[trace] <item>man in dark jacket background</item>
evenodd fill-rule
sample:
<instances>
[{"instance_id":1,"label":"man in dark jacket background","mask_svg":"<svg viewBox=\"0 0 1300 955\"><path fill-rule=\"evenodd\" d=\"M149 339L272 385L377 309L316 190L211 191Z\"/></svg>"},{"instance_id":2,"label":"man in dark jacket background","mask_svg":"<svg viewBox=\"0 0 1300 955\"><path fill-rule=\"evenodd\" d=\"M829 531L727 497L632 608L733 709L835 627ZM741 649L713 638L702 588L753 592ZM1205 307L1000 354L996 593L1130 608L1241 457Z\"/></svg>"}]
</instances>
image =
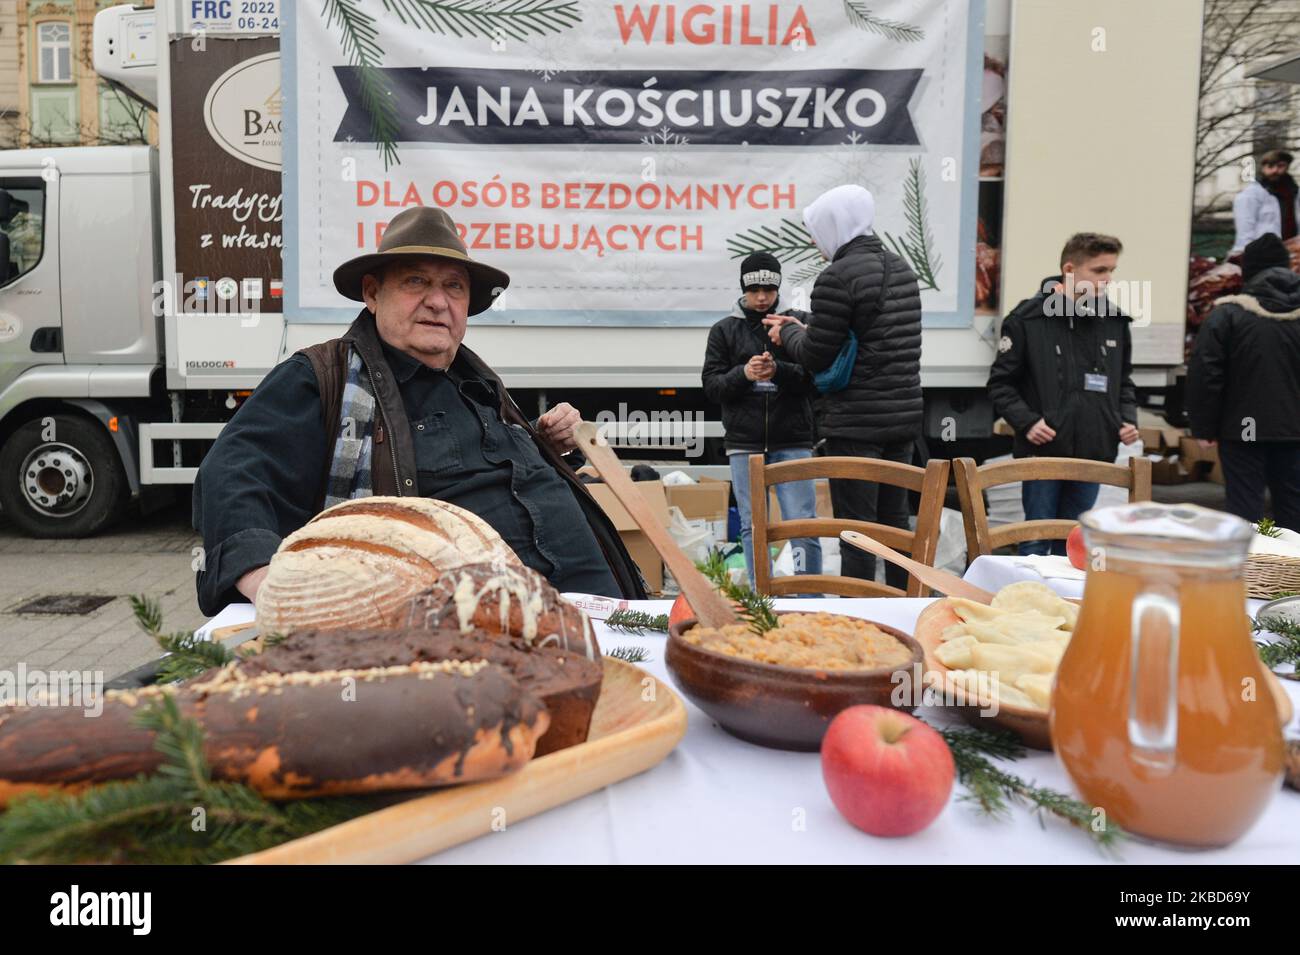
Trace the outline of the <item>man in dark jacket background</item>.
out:
<instances>
[{"instance_id":1,"label":"man in dark jacket background","mask_svg":"<svg viewBox=\"0 0 1300 955\"><path fill-rule=\"evenodd\" d=\"M1129 444L1138 439L1136 390L1132 378L1130 320L1105 294L1123 245L1117 238L1095 233L1077 233L1066 242L1061 255L1062 274L1044 280L1038 294L1021 302L1003 321L996 356L989 375L988 390L996 414L1004 417L1015 431L1014 457L1055 456L1114 462L1119 441ZM1026 520L1074 520L1096 503L1099 485L1081 481L1033 481L1023 483L1022 496ZM1065 542L1029 541L1020 545L1021 554L1065 553Z\"/></svg>"},{"instance_id":2,"label":"man in dark jacket background","mask_svg":"<svg viewBox=\"0 0 1300 955\"><path fill-rule=\"evenodd\" d=\"M746 257L741 264L740 284L743 292L730 313L710 329L701 379L707 399L721 405L725 442L741 524L741 536L750 580L754 581L754 556L752 552L752 504L749 491L749 457L762 452L766 464L812 457L813 424L810 395L814 390L810 373L789 359L781 347L768 342L763 320L777 310L781 271L780 261L769 252L756 252ZM815 486L813 481L794 481L775 485L783 521L816 517ZM793 540L796 573L821 574L822 566L820 541L814 537ZM803 322L806 312L790 310L785 314Z\"/></svg>"},{"instance_id":3,"label":"man in dark jacket background","mask_svg":"<svg viewBox=\"0 0 1300 955\"><path fill-rule=\"evenodd\" d=\"M1245 283L1241 293L1221 298L1199 331L1188 370L1187 401L1192 434L1206 447L1217 443L1224 474L1228 511L1255 523L1264 516L1265 488L1271 491L1275 523L1300 533L1300 276L1290 271L1290 255L1278 236L1268 232L1245 247L1242 264Z\"/></svg>"},{"instance_id":4,"label":"man in dark jacket background","mask_svg":"<svg viewBox=\"0 0 1300 955\"><path fill-rule=\"evenodd\" d=\"M821 195L804 211L804 220L817 247L830 262L817 279L812 292L811 317L805 326L792 318L772 317L766 321L772 341L779 341L796 361L815 374L830 367L853 331L857 339L857 352L848 384L842 390L820 396L815 403L816 427L826 455L868 457L910 464L922 430L921 355L921 300L917 278L903 258L887 250L872 231L875 210L872 193L858 185L840 185ZM875 522L905 529L910 525L906 489L864 481L831 480L830 489L835 517ZM841 574L862 579L874 579L875 559L853 548L841 547ZM886 580L891 586L906 587L907 573L892 565L886 567Z\"/></svg>"}]
</instances>

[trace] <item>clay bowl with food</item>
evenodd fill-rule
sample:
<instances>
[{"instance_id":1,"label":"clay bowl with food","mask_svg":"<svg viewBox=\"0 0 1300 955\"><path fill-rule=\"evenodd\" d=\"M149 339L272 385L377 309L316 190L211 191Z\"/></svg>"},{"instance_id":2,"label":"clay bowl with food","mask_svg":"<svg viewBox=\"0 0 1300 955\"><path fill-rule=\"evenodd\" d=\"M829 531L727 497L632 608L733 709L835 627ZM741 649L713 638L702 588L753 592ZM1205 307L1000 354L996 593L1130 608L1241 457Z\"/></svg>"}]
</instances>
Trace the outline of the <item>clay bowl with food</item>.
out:
<instances>
[{"instance_id":1,"label":"clay bowl with food","mask_svg":"<svg viewBox=\"0 0 1300 955\"><path fill-rule=\"evenodd\" d=\"M693 618L670 625L665 663L680 691L729 733L745 741L772 748L816 752L831 720L842 710L858 704L872 704L912 711L920 694L911 692L911 677L921 672L925 654L916 639L894 628L844 615L818 614L857 629L861 623L876 628L880 635L862 639L878 641L896 660L868 669L840 669L812 666L794 666L765 662L714 650L692 643L685 636L698 625ZM799 613L793 611L777 613L784 620Z\"/></svg>"}]
</instances>

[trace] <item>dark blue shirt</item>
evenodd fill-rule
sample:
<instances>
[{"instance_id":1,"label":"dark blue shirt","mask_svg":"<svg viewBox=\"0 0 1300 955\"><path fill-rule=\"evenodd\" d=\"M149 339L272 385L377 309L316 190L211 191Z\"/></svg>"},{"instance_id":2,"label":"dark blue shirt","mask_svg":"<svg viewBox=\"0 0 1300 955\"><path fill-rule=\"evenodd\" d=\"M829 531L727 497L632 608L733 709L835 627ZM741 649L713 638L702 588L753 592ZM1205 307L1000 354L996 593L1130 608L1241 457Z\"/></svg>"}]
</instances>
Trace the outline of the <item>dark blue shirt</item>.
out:
<instances>
[{"instance_id":1,"label":"dark blue shirt","mask_svg":"<svg viewBox=\"0 0 1300 955\"><path fill-rule=\"evenodd\" d=\"M541 455L528 432L501 419L497 385L476 375L457 359L448 371L431 369L410 356L384 345L384 355L397 381L414 442L420 495L446 501L474 512L497 531L525 565L539 572L560 590L616 595L620 592L571 487ZM295 355L275 367L227 425L204 460L194 487L194 527L203 534L204 552L197 579L199 609L210 616L230 602L245 600L233 586L244 573L268 563L282 539L312 518L325 479L327 431L321 419L320 396L314 372L305 356Z\"/></svg>"}]
</instances>

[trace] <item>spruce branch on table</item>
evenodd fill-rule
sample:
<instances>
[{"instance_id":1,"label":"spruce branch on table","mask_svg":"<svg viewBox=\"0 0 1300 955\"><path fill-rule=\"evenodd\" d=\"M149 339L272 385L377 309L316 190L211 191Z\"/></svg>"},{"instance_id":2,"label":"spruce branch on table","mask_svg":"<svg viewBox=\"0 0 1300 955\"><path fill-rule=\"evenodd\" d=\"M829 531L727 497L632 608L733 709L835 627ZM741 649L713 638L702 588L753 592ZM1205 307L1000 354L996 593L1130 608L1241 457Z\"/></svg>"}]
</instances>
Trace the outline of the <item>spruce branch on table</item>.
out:
<instances>
[{"instance_id":1,"label":"spruce branch on table","mask_svg":"<svg viewBox=\"0 0 1300 955\"><path fill-rule=\"evenodd\" d=\"M161 633L162 615L157 600L141 595L128 597L137 622L143 631L156 641L162 651L167 654L160 663L156 679L157 683L172 683L186 680L215 667L223 666L237 659L236 654L217 641L196 639L193 632Z\"/></svg>"},{"instance_id":2,"label":"spruce branch on table","mask_svg":"<svg viewBox=\"0 0 1300 955\"><path fill-rule=\"evenodd\" d=\"M1300 672L1300 623L1280 615L1271 615L1255 619L1253 626L1254 633L1267 632L1274 634L1278 639L1271 642L1255 641L1261 661L1272 671L1283 665L1290 664ZM1276 674L1280 677L1296 680L1300 678L1300 673L1293 672L1288 674Z\"/></svg>"},{"instance_id":3,"label":"spruce branch on table","mask_svg":"<svg viewBox=\"0 0 1300 955\"><path fill-rule=\"evenodd\" d=\"M621 646L605 653L605 656L617 659L631 664L635 664L651 660L649 651L642 647L628 646Z\"/></svg>"},{"instance_id":4,"label":"spruce branch on table","mask_svg":"<svg viewBox=\"0 0 1300 955\"><path fill-rule=\"evenodd\" d=\"M273 804L245 785L213 780L203 750L204 733L196 721L183 717L175 700L169 693L139 712L138 724L156 733L155 746L165 760L155 775L95 785L77 794L59 793L19 795L0 817L0 863L211 863L272 847L380 808L383 803L376 798L330 798Z\"/></svg>"},{"instance_id":5,"label":"spruce branch on table","mask_svg":"<svg viewBox=\"0 0 1300 955\"><path fill-rule=\"evenodd\" d=\"M1052 815L1082 830L1103 850L1114 850L1125 837L1123 830L1096 813L1093 807L1068 795L1026 781L997 767L987 757L1002 759L1017 759L1025 756L1025 749L1016 737L1007 733L991 733L975 729L939 729L953 755L959 780L968 792L961 799L977 806L979 811L994 818L1006 818L1012 804L1024 805L1040 816Z\"/></svg>"},{"instance_id":6,"label":"spruce branch on table","mask_svg":"<svg viewBox=\"0 0 1300 955\"><path fill-rule=\"evenodd\" d=\"M638 635L646 631L668 632L668 614L653 615L642 611L630 610L615 610L608 616L604 622L607 627L614 630Z\"/></svg>"},{"instance_id":7,"label":"spruce branch on table","mask_svg":"<svg viewBox=\"0 0 1300 955\"><path fill-rule=\"evenodd\" d=\"M1269 518L1263 518L1254 525L1255 533L1262 536L1275 539L1281 537L1281 531L1273 520Z\"/></svg>"},{"instance_id":8,"label":"spruce branch on table","mask_svg":"<svg viewBox=\"0 0 1300 955\"><path fill-rule=\"evenodd\" d=\"M772 597L758 593L748 586L733 582L730 573L720 552L713 550L704 560L695 564L701 573L712 582L719 592L734 605L737 612L744 620L755 635L760 636L779 625Z\"/></svg>"}]
</instances>

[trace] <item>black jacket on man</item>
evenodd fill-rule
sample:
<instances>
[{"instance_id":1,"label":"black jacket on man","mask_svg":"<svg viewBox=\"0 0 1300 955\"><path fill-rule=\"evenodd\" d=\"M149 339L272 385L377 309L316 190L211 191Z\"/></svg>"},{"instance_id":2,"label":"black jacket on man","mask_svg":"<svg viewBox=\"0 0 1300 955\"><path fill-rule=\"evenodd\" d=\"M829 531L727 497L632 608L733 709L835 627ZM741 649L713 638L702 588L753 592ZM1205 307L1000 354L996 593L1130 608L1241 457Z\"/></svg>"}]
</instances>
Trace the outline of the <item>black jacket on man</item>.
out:
<instances>
[{"instance_id":1,"label":"black jacket on man","mask_svg":"<svg viewBox=\"0 0 1300 955\"><path fill-rule=\"evenodd\" d=\"M789 360L783 348L770 343L762 319L769 313L789 314L801 321L807 321L807 312L779 309L776 304L761 313L746 309L741 298L730 313L710 329L702 373L704 392L709 401L720 404L727 451L762 452L813 447L814 434L810 396L815 393L811 374L800 365ZM765 351L770 352L775 362L775 375L771 382L752 382L743 374L746 362Z\"/></svg>"},{"instance_id":2,"label":"black jacket on man","mask_svg":"<svg viewBox=\"0 0 1300 955\"><path fill-rule=\"evenodd\" d=\"M1116 457L1122 424L1137 424L1136 390L1132 378L1131 319L1107 300L1097 307L1098 314L1080 314L1081 309L1060 291L1050 291L1061 276L1045 279L1038 294L1023 301L1003 320L997 354L990 371L988 390L996 414L1004 417L1015 431L1014 457L1057 456L1112 462ZM1054 441L1034 446L1024 435L1041 417L1057 433Z\"/></svg>"},{"instance_id":3,"label":"black jacket on man","mask_svg":"<svg viewBox=\"0 0 1300 955\"><path fill-rule=\"evenodd\" d=\"M1196 438L1227 441L1300 442L1300 277L1284 267L1273 267L1252 276L1240 294L1220 298L1198 333L1194 352L1189 363L1186 398L1192 433Z\"/></svg>"},{"instance_id":4,"label":"black jacket on man","mask_svg":"<svg viewBox=\"0 0 1300 955\"><path fill-rule=\"evenodd\" d=\"M858 338L858 353L848 385L841 391L818 397L815 403L818 436L882 445L913 440L921 435L923 406L920 377L922 329L921 298L916 277L903 258L885 249L875 234L853 238L842 246L818 278L812 292L812 315L805 329L790 323L782 327L782 343L791 357L813 373L830 368L852 329ZM883 308L877 312L886 255L889 260L889 288Z\"/></svg>"}]
</instances>

